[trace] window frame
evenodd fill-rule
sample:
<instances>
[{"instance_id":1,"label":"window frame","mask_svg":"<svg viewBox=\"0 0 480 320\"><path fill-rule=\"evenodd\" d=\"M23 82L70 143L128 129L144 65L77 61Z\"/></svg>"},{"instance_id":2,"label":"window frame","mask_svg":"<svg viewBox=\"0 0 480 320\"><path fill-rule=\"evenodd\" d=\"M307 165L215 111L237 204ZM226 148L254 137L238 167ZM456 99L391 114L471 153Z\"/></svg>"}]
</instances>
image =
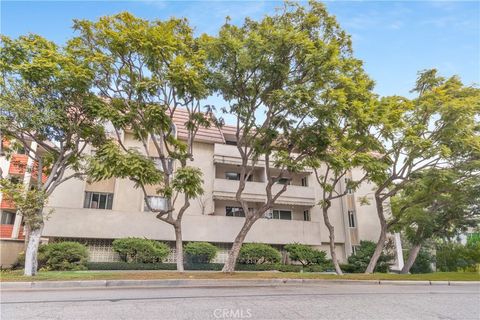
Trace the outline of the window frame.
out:
<instances>
[{"instance_id":1,"label":"window frame","mask_svg":"<svg viewBox=\"0 0 480 320\"><path fill-rule=\"evenodd\" d=\"M348 210L347 213L348 218L348 222L349 228L355 228L357 227L356 214L355 210Z\"/></svg>"},{"instance_id":2,"label":"window frame","mask_svg":"<svg viewBox=\"0 0 480 320\"><path fill-rule=\"evenodd\" d=\"M311 214L309 209L307 209L303 211L304 222L305 221L311 221Z\"/></svg>"},{"instance_id":3,"label":"window frame","mask_svg":"<svg viewBox=\"0 0 480 320\"><path fill-rule=\"evenodd\" d=\"M225 207L225 216L230 217L245 217L245 215L244 211L242 207L226 206ZM237 212L241 212L241 214L240 215L236 215ZM229 215L228 209L230 209L230 213L232 213ZM238 209L234 211L231 210L234 209Z\"/></svg>"},{"instance_id":4,"label":"window frame","mask_svg":"<svg viewBox=\"0 0 480 320\"><path fill-rule=\"evenodd\" d=\"M147 196L148 201L151 198L160 198L164 200L165 202L165 207L164 209L160 208L159 210L166 210L168 209L168 205L167 198L159 196ZM150 211L144 199L143 204L143 211L146 212L153 212L151 211ZM151 206L152 206L151 202L150 205Z\"/></svg>"},{"instance_id":5,"label":"window frame","mask_svg":"<svg viewBox=\"0 0 480 320\"><path fill-rule=\"evenodd\" d=\"M113 201L114 193L103 192L85 191L83 208L88 209L108 210L112 210L113 206ZM96 202L97 203L96 208L92 206L94 195L97 195L98 199ZM104 200L104 208L101 208L100 205L103 196L105 197Z\"/></svg>"}]
</instances>

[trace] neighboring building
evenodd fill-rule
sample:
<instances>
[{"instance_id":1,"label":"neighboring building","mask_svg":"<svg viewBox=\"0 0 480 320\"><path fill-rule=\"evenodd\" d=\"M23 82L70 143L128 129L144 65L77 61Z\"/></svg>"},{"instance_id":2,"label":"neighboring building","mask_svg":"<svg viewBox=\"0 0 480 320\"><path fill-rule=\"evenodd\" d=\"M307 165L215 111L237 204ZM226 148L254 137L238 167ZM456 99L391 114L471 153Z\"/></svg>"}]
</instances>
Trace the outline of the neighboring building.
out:
<instances>
[{"instance_id":1,"label":"neighboring building","mask_svg":"<svg viewBox=\"0 0 480 320\"><path fill-rule=\"evenodd\" d=\"M142 237L173 243L175 238L172 226L155 218L154 214L145 209L143 191L135 188L133 182L123 179L112 179L94 183L72 179L59 186L50 197L48 206L54 209L45 224L43 236L47 240L64 239L81 241L89 245L91 261L112 261L119 258L110 247L113 239L128 237ZM190 164L202 169L205 195L193 200L183 219L183 241L207 241L215 244L222 249L216 258L217 262L223 262L229 247L243 224L243 213L235 199L238 184L241 160L235 142L234 128L227 126L221 129L211 128L199 130L194 145L194 161ZM288 187L265 218L255 222L245 241L271 244L280 249L286 244L296 242L313 246L328 252L328 232L323 221L321 209L318 204L322 190L310 170L290 175L289 182L283 180L278 184L289 183ZM333 202L330 212L331 220L335 227L338 257L343 261L354 252L361 239L377 241L380 228L373 199L374 185L364 183L355 193L349 192L347 196ZM265 167L260 158L251 180L247 182L243 196L249 201L252 208L258 207L265 200ZM21 224L21 216L16 215L14 209L2 203L2 238L21 238L23 228L15 228ZM123 144L143 151L143 145L128 132L123 132ZM180 114L174 119L179 139L185 138L184 115ZM1 161L4 175L22 174L26 171L18 171L3 157ZM155 195L155 188L151 187L151 203L156 206L163 206L163 199ZM361 205L358 198L366 196L371 199L371 204ZM26 156L16 155L12 158L19 157L28 165ZM353 179L361 173L355 170L351 174ZM149 154L156 154L153 145ZM342 190L346 186L343 181L340 186ZM174 255L170 256L170 262L174 261ZM279 184L275 189L283 187Z\"/></svg>"}]
</instances>

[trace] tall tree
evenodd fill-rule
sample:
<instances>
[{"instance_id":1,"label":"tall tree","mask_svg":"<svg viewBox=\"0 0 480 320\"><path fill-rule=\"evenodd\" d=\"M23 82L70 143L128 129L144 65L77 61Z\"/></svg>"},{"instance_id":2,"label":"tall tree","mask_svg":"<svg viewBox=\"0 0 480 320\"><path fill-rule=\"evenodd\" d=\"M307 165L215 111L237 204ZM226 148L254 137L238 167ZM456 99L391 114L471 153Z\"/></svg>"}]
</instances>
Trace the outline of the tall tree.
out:
<instances>
[{"instance_id":1,"label":"tall tree","mask_svg":"<svg viewBox=\"0 0 480 320\"><path fill-rule=\"evenodd\" d=\"M111 16L103 17L94 22L83 20L75 21L74 28L81 34L70 42L78 54L95 68L95 83L100 95L108 101L98 112L99 116L113 125L114 143L108 143L98 150L90 173L95 181L116 176L130 179L142 190L147 206L160 221L170 224L175 229L177 270L183 271L182 219L192 199L203 193L201 174L200 170L189 165L193 158L195 136L200 127L210 127L214 121L209 107L202 113L201 99L209 95L207 84L208 72L205 63L206 55L201 45L202 40L194 37L193 32L185 19L176 19L149 21L137 18L127 12ZM157 194L166 199L166 207L154 207L148 200L147 186L157 186ZM143 145L142 153L123 144L123 132L131 132ZM176 129L172 119L180 112L187 114L183 127ZM160 167L155 167L149 156L159 157ZM186 135L177 137L177 131ZM132 160L137 166L127 162Z\"/></svg>"},{"instance_id":2,"label":"tall tree","mask_svg":"<svg viewBox=\"0 0 480 320\"><path fill-rule=\"evenodd\" d=\"M318 135L326 135L329 141L327 150L322 147L316 152L310 154L308 164L313 169L316 180L322 189L320 205L322 209L324 222L329 232L329 242L331 258L337 274L342 275L335 249L335 229L330 220L329 211L333 201L340 199L356 189L372 175L383 168L382 163L378 161L378 153L382 148L371 132L374 124L375 98L371 93L373 82L365 75L360 61L344 66L343 71L345 76L339 82L336 87L325 91L322 100L323 104L316 107L312 112L312 120L324 124L323 126L312 125L309 134ZM352 179L349 174L353 169L363 170L361 176Z\"/></svg>"},{"instance_id":3,"label":"tall tree","mask_svg":"<svg viewBox=\"0 0 480 320\"><path fill-rule=\"evenodd\" d=\"M448 166L454 166L457 161L480 146L479 139L480 90L474 87L465 86L457 76L446 79L439 77L435 69L420 72L414 90L419 95L411 100L397 96L382 98L377 112L379 125L376 132L384 147L382 153L383 161L387 169L381 174L376 175L375 181L379 188L375 191L375 199L381 230L376 249L367 268L365 273L372 273L385 244L388 229L396 223L398 216L388 222L385 213L385 202L391 197L397 194L414 175L423 170Z\"/></svg>"},{"instance_id":4,"label":"tall tree","mask_svg":"<svg viewBox=\"0 0 480 320\"><path fill-rule=\"evenodd\" d=\"M101 143L104 137L103 127L97 122L93 110L102 102L90 91L93 78L93 74L88 65L81 61L67 48L62 48L37 35L29 35L13 39L3 36L0 57L0 72L2 76L0 80L0 128L3 137L12 143L21 145L25 150L27 155L35 161L35 168L27 168L38 175L36 182L32 187L37 191L30 191L3 183L3 191L9 193L12 199L17 199L20 213L25 214L25 221L28 237L25 261L25 275L31 276L37 273L37 252L44 224L44 206L48 198L59 185L72 178L81 177L84 172L86 161L82 152L88 144L95 145ZM36 199L30 204L29 199ZM21 202L21 197L27 200Z\"/></svg>"},{"instance_id":5,"label":"tall tree","mask_svg":"<svg viewBox=\"0 0 480 320\"><path fill-rule=\"evenodd\" d=\"M245 215L245 221L234 241L223 269L224 273L234 271L236 261L242 244L247 234L256 221L264 216L287 189L287 184L278 187L277 182L304 167L306 156L327 146L326 135L320 134L307 134L311 121L312 109L321 102L322 94L325 90L335 88L344 75L341 67L357 61L352 56L350 38L341 29L334 18L328 14L323 4L311 0L307 8L295 3L287 3L277 14L264 17L261 21L246 20L242 26L235 26L227 22L221 29L217 38L213 39L210 48L212 67L214 71L215 87L229 105L223 111L235 118L237 147L241 160L239 186L235 197ZM249 209L248 203L243 194L247 182L260 159L265 165L266 178L265 193L265 202L256 209ZM318 121L317 126L321 129L325 124Z\"/></svg>"},{"instance_id":6,"label":"tall tree","mask_svg":"<svg viewBox=\"0 0 480 320\"><path fill-rule=\"evenodd\" d=\"M392 211L399 221L396 228L403 231L411 246L407 260L401 272L408 273L413 265L422 246L426 241L433 238L442 239L451 238L469 227L477 226L480 218L480 173L477 168L476 172L472 171L473 166L469 165L462 166L465 170L443 168L427 170L416 175L412 179L397 196L392 199ZM478 168L478 160L474 162Z\"/></svg>"}]
</instances>

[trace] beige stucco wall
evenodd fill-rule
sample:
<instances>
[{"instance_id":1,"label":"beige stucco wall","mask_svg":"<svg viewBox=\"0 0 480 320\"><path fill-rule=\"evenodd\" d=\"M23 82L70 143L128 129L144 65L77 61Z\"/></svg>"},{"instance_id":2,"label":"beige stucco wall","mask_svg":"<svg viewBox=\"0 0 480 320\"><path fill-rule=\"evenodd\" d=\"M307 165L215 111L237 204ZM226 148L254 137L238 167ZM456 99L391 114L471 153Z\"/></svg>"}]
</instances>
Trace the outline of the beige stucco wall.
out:
<instances>
[{"instance_id":1,"label":"beige stucco wall","mask_svg":"<svg viewBox=\"0 0 480 320\"><path fill-rule=\"evenodd\" d=\"M117 179L88 185L84 180L72 179L59 187L52 196L49 205L56 209L46 224L44 235L49 236L100 238L114 238L132 236L144 237L161 240L174 240L173 227L154 218L154 214L143 211L143 192L134 188L134 183L125 179ZM231 197L233 189L215 177L221 178L232 166L214 163L216 149L232 156L236 155L228 152L230 146L221 146L204 143L194 143L194 160L188 164L197 167L202 171L204 184L204 195L192 200L184 219L184 240L191 241L232 242L245 219L225 216L225 205L235 205L234 199L226 200L215 200L213 196L216 181L221 183L215 187L224 190ZM328 252L327 244L329 240L327 228L325 227L321 208L316 204L320 201L322 190L312 174L305 173L294 176L294 185L287 188L287 192L282 196L283 202L276 204L275 208L293 210L293 221L259 219L247 237L247 241L280 244L299 242L318 246L323 245ZM379 233L379 225L374 202L367 205L360 205L360 197L364 196L371 197L374 186L365 182L354 195L359 238L375 241ZM345 257L350 251L350 232L346 218L346 207L345 199L333 200L328 216L335 227L336 244L338 243L339 256ZM113 186L114 193L113 210L83 209L83 199L85 190L104 191L111 190ZM127 134L125 140L126 146L135 146L142 150L143 146ZM310 209L311 221L303 222L303 210ZM308 176L308 187L297 186L301 183L301 176ZM258 181L261 177L262 169L258 169L256 173ZM298 202L307 200L311 202L310 207ZM354 170L352 174L354 179L362 173ZM184 203L180 200L175 204L177 209ZM148 193L154 195L155 186ZM258 196L264 188L255 192Z\"/></svg>"},{"instance_id":2,"label":"beige stucco wall","mask_svg":"<svg viewBox=\"0 0 480 320\"><path fill-rule=\"evenodd\" d=\"M2 239L0 242L0 268L9 268L16 261L18 254L24 250L24 240L9 240Z\"/></svg>"}]
</instances>

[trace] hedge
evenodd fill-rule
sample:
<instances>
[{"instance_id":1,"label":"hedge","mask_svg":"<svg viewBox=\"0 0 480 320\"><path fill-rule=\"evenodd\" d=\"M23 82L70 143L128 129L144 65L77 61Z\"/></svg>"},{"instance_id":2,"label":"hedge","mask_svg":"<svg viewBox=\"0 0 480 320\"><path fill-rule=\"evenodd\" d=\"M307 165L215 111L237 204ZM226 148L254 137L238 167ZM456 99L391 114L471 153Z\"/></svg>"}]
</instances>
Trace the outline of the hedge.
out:
<instances>
[{"instance_id":1,"label":"hedge","mask_svg":"<svg viewBox=\"0 0 480 320\"><path fill-rule=\"evenodd\" d=\"M157 241L139 238L124 238L114 240L112 244L114 249L120 256L122 260L126 262L143 263L154 263L161 262L169 255L170 251L169 247L165 244Z\"/></svg>"},{"instance_id":2,"label":"hedge","mask_svg":"<svg viewBox=\"0 0 480 320\"><path fill-rule=\"evenodd\" d=\"M37 258L39 269L59 271L78 270L85 270L88 257L88 252L87 247L77 242L64 241L66 242L56 242L40 245ZM18 255L17 260L13 266L16 269L24 267L25 257L25 253L22 252Z\"/></svg>"},{"instance_id":3,"label":"hedge","mask_svg":"<svg viewBox=\"0 0 480 320\"><path fill-rule=\"evenodd\" d=\"M247 264L257 264L272 263L276 263L280 262L281 258L281 253L270 245L259 243L248 243L242 245L239 255L238 260L240 263Z\"/></svg>"},{"instance_id":4,"label":"hedge","mask_svg":"<svg viewBox=\"0 0 480 320\"><path fill-rule=\"evenodd\" d=\"M172 263L138 263L116 262L89 262L86 267L90 270L176 270L176 264ZM302 265L265 264L260 264L256 265L252 264L236 264L236 271L269 271L292 272L301 272L302 270ZM193 264L187 264L185 266L185 270L198 270L221 271L223 267L223 263ZM323 271L321 266L310 266L303 268L304 272L319 272Z\"/></svg>"},{"instance_id":5,"label":"hedge","mask_svg":"<svg viewBox=\"0 0 480 320\"><path fill-rule=\"evenodd\" d=\"M211 244L207 242L190 242L184 246L184 251L188 262L195 263L208 263L214 259L216 255L218 250L216 246Z\"/></svg>"},{"instance_id":6,"label":"hedge","mask_svg":"<svg viewBox=\"0 0 480 320\"><path fill-rule=\"evenodd\" d=\"M303 266L317 265L321 265L327 262L326 256L326 252L315 249L307 245L295 243L285 245L285 249L289 254L290 260L300 262Z\"/></svg>"}]
</instances>

